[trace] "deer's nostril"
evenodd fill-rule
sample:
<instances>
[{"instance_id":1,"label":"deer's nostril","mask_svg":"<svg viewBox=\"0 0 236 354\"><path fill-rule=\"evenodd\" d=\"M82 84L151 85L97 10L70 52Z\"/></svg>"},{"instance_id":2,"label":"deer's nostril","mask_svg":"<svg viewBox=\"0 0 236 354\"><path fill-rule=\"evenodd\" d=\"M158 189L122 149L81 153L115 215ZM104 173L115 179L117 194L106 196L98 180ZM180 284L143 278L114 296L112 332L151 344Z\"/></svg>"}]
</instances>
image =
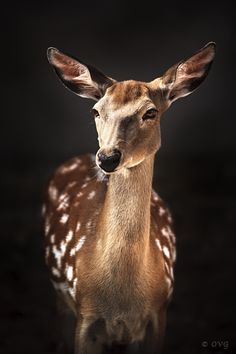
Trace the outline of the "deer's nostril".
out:
<instances>
[{"instance_id":1,"label":"deer's nostril","mask_svg":"<svg viewBox=\"0 0 236 354\"><path fill-rule=\"evenodd\" d=\"M118 165L119 165L121 157L121 153L119 150L115 149L114 149L111 155L107 155L103 153L99 153L98 155L98 159L100 164L100 166L104 171L109 172L113 172Z\"/></svg>"}]
</instances>

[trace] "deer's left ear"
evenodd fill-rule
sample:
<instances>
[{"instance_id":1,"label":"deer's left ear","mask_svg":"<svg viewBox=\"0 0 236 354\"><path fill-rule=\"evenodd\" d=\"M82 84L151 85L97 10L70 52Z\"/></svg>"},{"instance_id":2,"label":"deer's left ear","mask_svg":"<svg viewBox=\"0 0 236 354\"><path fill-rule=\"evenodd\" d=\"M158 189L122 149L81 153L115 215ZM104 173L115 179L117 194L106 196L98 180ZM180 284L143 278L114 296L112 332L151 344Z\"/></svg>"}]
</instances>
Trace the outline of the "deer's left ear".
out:
<instances>
[{"instance_id":1,"label":"deer's left ear","mask_svg":"<svg viewBox=\"0 0 236 354\"><path fill-rule=\"evenodd\" d=\"M170 103L181 97L183 97L191 93L203 82L207 75L209 71L215 55L215 42L210 42L189 59L181 61L181 62L173 66L162 76L161 81L161 88L165 97L169 100Z\"/></svg>"},{"instance_id":2,"label":"deer's left ear","mask_svg":"<svg viewBox=\"0 0 236 354\"><path fill-rule=\"evenodd\" d=\"M98 100L104 95L107 88L112 85L115 81L91 66L85 64L80 61L69 56L61 52L57 48L50 47L47 52L47 56L50 63L53 67L56 73L64 85L73 92L82 97Z\"/></svg>"}]
</instances>

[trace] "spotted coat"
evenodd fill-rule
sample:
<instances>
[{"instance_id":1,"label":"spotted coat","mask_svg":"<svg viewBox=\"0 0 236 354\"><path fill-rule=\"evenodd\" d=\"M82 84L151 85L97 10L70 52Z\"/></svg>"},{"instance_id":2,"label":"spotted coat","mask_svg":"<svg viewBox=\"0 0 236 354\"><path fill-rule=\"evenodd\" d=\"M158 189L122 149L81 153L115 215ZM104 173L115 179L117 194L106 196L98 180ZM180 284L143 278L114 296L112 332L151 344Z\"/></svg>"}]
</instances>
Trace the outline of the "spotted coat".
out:
<instances>
[{"instance_id":1,"label":"spotted coat","mask_svg":"<svg viewBox=\"0 0 236 354\"><path fill-rule=\"evenodd\" d=\"M95 159L94 155L88 154L74 158L65 163L57 169L48 185L46 196L46 202L43 206L42 211L44 218L45 240L45 258L49 269L52 282L55 288L63 297L72 310L76 312L76 302L79 301L80 280L77 276L80 258L84 252L89 252L93 244L97 242L96 233L96 226L98 217L102 207L110 177L105 176L95 165ZM158 259L162 256L162 262L164 269L165 278L169 291L169 298L172 292L174 276L173 273L173 266L176 258L175 241L172 225L172 219L170 213L157 193L153 190L151 198L151 227L150 242L152 243ZM87 212L89 209L89 219Z\"/></svg>"}]
</instances>

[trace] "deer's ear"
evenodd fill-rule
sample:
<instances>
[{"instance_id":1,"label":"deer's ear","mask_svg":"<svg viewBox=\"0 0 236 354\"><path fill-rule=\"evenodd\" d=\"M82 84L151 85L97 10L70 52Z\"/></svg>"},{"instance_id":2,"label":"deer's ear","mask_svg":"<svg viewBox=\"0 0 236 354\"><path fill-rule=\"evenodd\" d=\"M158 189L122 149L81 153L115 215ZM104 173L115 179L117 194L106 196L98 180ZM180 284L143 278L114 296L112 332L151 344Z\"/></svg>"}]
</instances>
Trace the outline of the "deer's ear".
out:
<instances>
[{"instance_id":1,"label":"deer's ear","mask_svg":"<svg viewBox=\"0 0 236 354\"><path fill-rule=\"evenodd\" d=\"M184 60L177 64L173 66L162 76L161 81L161 86L163 93L170 103L181 97L183 97L193 92L204 80L208 74L215 55L215 42L210 42L195 54L186 60Z\"/></svg>"},{"instance_id":2,"label":"deer's ear","mask_svg":"<svg viewBox=\"0 0 236 354\"><path fill-rule=\"evenodd\" d=\"M75 59L61 52L57 48L50 47L47 51L47 56L50 63L61 80L66 87L78 95L82 97L90 98L95 100L99 100L105 93L106 89L116 81L106 76L96 69L88 65L86 65Z\"/></svg>"}]
</instances>

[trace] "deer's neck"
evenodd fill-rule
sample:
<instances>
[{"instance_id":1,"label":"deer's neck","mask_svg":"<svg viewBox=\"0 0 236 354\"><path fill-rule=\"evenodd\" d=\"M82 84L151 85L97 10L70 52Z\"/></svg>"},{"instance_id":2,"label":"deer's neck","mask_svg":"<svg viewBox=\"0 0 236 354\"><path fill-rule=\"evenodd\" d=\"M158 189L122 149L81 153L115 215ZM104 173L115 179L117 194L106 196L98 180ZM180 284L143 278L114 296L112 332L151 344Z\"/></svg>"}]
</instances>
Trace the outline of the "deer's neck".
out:
<instances>
[{"instance_id":1,"label":"deer's neck","mask_svg":"<svg viewBox=\"0 0 236 354\"><path fill-rule=\"evenodd\" d=\"M121 254L129 256L127 252L133 255L141 252L143 258L148 249L149 244L150 222L150 204L152 183L154 156L150 156L138 165L123 173L117 173L109 177L109 184L102 214L102 238L104 247L109 254L111 253L119 257ZM138 250L137 253L132 251Z\"/></svg>"}]
</instances>

